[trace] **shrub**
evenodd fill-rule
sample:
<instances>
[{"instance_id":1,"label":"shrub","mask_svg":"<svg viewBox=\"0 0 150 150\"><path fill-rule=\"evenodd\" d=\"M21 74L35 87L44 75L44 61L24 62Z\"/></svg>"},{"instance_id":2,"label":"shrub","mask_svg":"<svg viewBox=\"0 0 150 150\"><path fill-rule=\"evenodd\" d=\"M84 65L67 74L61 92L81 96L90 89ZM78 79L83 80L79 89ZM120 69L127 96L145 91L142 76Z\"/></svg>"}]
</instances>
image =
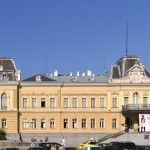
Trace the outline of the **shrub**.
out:
<instances>
[{"instance_id":1,"label":"shrub","mask_svg":"<svg viewBox=\"0 0 150 150\"><path fill-rule=\"evenodd\" d=\"M0 140L6 140L6 132L2 129L0 129Z\"/></svg>"}]
</instances>

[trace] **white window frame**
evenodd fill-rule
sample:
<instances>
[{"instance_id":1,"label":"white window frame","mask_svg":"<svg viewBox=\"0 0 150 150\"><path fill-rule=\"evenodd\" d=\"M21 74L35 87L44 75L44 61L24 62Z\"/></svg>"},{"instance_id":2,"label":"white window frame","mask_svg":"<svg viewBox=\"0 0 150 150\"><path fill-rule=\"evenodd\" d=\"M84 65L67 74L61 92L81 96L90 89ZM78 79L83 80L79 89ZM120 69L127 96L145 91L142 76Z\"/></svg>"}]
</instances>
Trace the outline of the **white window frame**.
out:
<instances>
[{"instance_id":1,"label":"white window frame","mask_svg":"<svg viewBox=\"0 0 150 150\"><path fill-rule=\"evenodd\" d=\"M42 97L41 100L41 107L44 108L46 107L46 98Z\"/></svg>"},{"instance_id":2,"label":"white window frame","mask_svg":"<svg viewBox=\"0 0 150 150\"><path fill-rule=\"evenodd\" d=\"M28 123L29 125L29 123L28 119L24 118L22 122L22 126L24 129L29 127Z\"/></svg>"},{"instance_id":3,"label":"white window frame","mask_svg":"<svg viewBox=\"0 0 150 150\"><path fill-rule=\"evenodd\" d=\"M43 117L43 119L41 119L41 129L45 129L46 127L46 121Z\"/></svg>"},{"instance_id":4,"label":"white window frame","mask_svg":"<svg viewBox=\"0 0 150 150\"><path fill-rule=\"evenodd\" d=\"M105 128L105 122L104 118L100 118L100 128Z\"/></svg>"},{"instance_id":5,"label":"white window frame","mask_svg":"<svg viewBox=\"0 0 150 150\"><path fill-rule=\"evenodd\" d=\"M104 97L100 97L100 106L101 108L105 107L105 103L104 103L105 101Z\"/></svg>"},{"instance_id":6,"label":"white window frame","mask_svg":"<svg viewBox=\"0 0 150 150\"><path fill-rule=\"evenodd\" d=\"M36 128L36 119L34 117L31 121L31 126L32 128Z\"/></svg>"},{"instance_id":7,"label":"white window frame","mask_svg":"<svg viewBox=\"0 0 150 150\"><path fill-rule=\"evenodd\" d=\"M65 129L69 128L69 123L68 125L69 121L69 120L70 119L66 118L62 121L64 121L63 124L63 128Z\"/></svg>"},{"instance_id":8,"label":"white window frame","mask_svg":"<svg viewBox=\"0 0 150 150\"><path fill-rule=\"evenodd\" d=\"M72 106L73 108L77 108L77 98L72 98Z\"/></svg>"},{"instance_id":9,"label":"white window frame","mask_svg":"<svg viewBox=\"0 0 150 150\"><path fill-rule=\"evenodd\" d=\"M113 97L112 100L112 107L117 107L117 97Z\"/></svg>"},{"instance_id":10,"label":"white window frame","mask_svg":"<svg viewBox=\"0 0 150 150\"><path fill-rule=\"evenodd\" d=\"M72 121L72 128L77 128L77 118L73 118Z\"/></svg>"},{"instance_id":11,"label":"white window frame","mask_svg":"<svg viewBox=\"0 0 150 150\"><path fill-rule=\"evenodd\" d=\"M28 104L28 99L27 98L23 98L23 108L27 108Z\"/></svg>"},{"instance_id":12,"label":"white window frame","mask_svg":"<svg viewBox=\"0 0 150 150\"><path fill-rule=\"evenodd\" d=\"M63 100L63 104L64 108L68 108L68 106L69 98L64 98Z\"/></svg>"},{"instance_id":13,"label":"white window frame","mask_svg":"<svg viewBox=\"0 0 150 150\"><path fill-rule=\"evenodd\" d=\"M82 108L86 108L86 98L83 97L82 100Z\"/></svg>"},{"instance_id":14,"label":"white window frame","mask_svg":"<svg viewBox=\"0 0 150 150\"><path fill-rule=\"evenodd\" d=\"M2 123L2 128L7 128L7 122L6 118L3 118L1 119Z\"/></svg>"},{"instance_id":15,"label":"white window frame","mask_svg":"<svg viewBox=\"0 0 150 150\"><path fill-rule=\"evenodd\" d=\"M82 118L82 129L85 129L87 126L87 122L86 118Z\"/></svg>"},{"instance_id":16,"label":"white window frame","mask_svg":"<svg viewBox=\"0 0 150 150\"><path fill-rule=\"evenodd\" d=\"M118 119L114 118L112 120L112 128L115 129L117 128L117 120Z\"/></svg>"},{"instance_id":17,"label":"white window frame","mask_svg":"<svg viewBox=\"0 0 150 150\"><path fill-rule=\"evenodd\" d=\"M124 105L127 105L129 102L129 97L124 97Z\"/></svg>"},{"instance_id":18,"label":"white window frame","mask_svg":"<svg viewBox=\"0 0 150 150\"><path fill-rule=\"evenodd\" d=\"M91 129L97 128L96 127L96 120L97 119L93 118L91 120Z\"/></svg>"},{"instance_id":19,"label":"white window frame","mask_svg":"<svg viewBox=\"0 0 150 150\"><path fill-rule=\"evenodd\" d=\"M51 97L53 98L50 98L50 108L52 108L56 107L55 104L55 100L56 102L55 98Z\"/></svg>"},{"instance_id":20,"label":"white window frame","mask_svg":"<svg viewBox=\"0 0 150 150\"><path fill-rule=\"evenodd\" d=\"M35 98L32 98L32 108L36 108L37 106L37 98L33 97Z\"/></svg>"},{"instance_id":21,"label":"white window frame","mask_svg":"<svg viewBox=\"0 0 150 150\"><path fill-rule=\"evenodd\" d=\"M95 106L96 98L92 97L91 100L91 108L95 108Z\"/></svg>"},{"instance_id":22,"label":"white window frame","mask_svg":"<svg viewBox=\"0 0 150 150\"><path fill-rule=\"evenodd\" d=\"M50 128L55 128L55 119L54 118L50 118Z\"/></svg>"}]
</instances>

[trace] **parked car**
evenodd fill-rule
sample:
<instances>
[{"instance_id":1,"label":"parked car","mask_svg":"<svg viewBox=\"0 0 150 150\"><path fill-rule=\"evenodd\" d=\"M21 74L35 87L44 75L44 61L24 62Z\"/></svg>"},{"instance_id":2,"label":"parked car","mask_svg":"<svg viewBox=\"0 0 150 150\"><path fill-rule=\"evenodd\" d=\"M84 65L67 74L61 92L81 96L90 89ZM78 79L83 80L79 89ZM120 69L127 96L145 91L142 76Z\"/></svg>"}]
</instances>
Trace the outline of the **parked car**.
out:
<instances>
[{"instance_id":1,"label":"parked car","mask_svg":"<svg viewBox=\"0 0 150 150\"><path fill-rule=\"evenodd\" d=\"M19 150L19 148L6 148L3 150Z\"/></svg>"},{"instance_id":2,"label":"parked car","mask_svg":"<svg viewBox=\"0 0 150 150\"><path fill-rule=\"evenodd\" d=\"M81 149L86 150L101 150L103 149L96 145L87 145L89 146L85 146Z\"/></svg>"},{"instance_id":3,"label":"parked car","mask_svg":"<svg viewBox=\"0 0 150 150\"><path fill-rule=\"evenodd\" d=\"M142 146L144 145L140 146L138 144L137 149L138 150L150 150L150 146Z\"/></svg>"},{"instance_id":4,"label":"parked car","mask_svg":"<svg viewBox=\"0 0 150 150\"><path fill-rule=\"evenodd\" d=\"M43 147L32 147L28 148L28 150L45 150L45 148Z\"/></svg>"},{"instance_id":5,"label":"parked car","mask_svg":"<svg viewBox=\"0 0 150 150\"><path fill-rule=\"evenodd\" d=\"M84 149L83 148L83 147L91 145L98 145L97 141L95 139L91 138L92 139L89 139L86 141L78 145L77 149L80 150Z\"/></svg>"},{"instance_id":6,"label":"parked car","mask_svg":"<svg viewBox=\"0 0 150 150\"><path fill-rule=\"evenodd\" d=\"M59 149L62 145L58 143L52 142L43 142L39 143L40 148L41 147L44 147L46 149L44 150L56 149L54 150L59 150Z\"/></svg>"},{"instance_id":7,"label":"parked car","mask_svg":"<svg viewBox=\"0 0 150 150\"><path fill-rule=\"evenodd\" d=\"M77 148L75 147L63 146L58 150L77 150Z\"/></svg>"},{"instance_id":8,"label":"parked car","mask_svg":"<svg viewBox=\"0 0 150 150\"><path fill-rule=\"evenodd\" d=\"M136 145L132 142L112 142L108 144L104 149L105 150L137 150L137 149Z\"/></svg>"}]
</instances>

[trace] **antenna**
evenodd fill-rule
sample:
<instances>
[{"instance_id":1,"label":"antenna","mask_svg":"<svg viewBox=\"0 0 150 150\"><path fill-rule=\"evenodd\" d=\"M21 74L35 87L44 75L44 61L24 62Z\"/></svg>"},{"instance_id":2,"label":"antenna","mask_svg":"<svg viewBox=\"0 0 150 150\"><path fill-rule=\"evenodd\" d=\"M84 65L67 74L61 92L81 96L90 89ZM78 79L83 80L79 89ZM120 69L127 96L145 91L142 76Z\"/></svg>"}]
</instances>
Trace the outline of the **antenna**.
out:
<instances>
[{"instance_id":1,"label":"antenna","mask_svg":"<svg viewBox=\"0 0 150 150\"><path fill-rule=\"evenodd\" d=\"M47 50L45 53L45 76L47 73Z\"/></svg>"},{"instance_id":2,"label":"antenna","mask_svg":"<svg viewBox=\"0 0 150 150\"><path fill-rule=\"evenodd\" d=\"M104 54L104 74L105 72L105 52Z\"/></svg>"},{"instance_id":3,"label":"antenna","mask_svg":"<svg viewBox=\"0 0 150 150\"><path fill-rule=\"evenodd\" d=\"M128 21L126 24L126 57L128 54Z\"/></svg>"}]
</instances>

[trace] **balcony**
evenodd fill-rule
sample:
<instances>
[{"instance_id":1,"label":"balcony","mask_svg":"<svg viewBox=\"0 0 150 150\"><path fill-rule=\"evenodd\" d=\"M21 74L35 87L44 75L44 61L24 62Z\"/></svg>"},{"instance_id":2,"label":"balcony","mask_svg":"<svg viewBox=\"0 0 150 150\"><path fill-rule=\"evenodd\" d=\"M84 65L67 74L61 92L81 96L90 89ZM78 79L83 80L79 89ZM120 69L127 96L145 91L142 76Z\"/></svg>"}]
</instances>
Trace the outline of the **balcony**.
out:
<instances>
[{"instance_id":1,"label":"balcony","mask_svg":"<svg viewBox=\"0 0 150 150\"><path fill-rule=\"evenodd\" d=\"M150 111L150 104L127 104L122 106L122 111L136 111L134 112L138 111L136 112L145 111Z\"/></svg>"}]
</instances>

